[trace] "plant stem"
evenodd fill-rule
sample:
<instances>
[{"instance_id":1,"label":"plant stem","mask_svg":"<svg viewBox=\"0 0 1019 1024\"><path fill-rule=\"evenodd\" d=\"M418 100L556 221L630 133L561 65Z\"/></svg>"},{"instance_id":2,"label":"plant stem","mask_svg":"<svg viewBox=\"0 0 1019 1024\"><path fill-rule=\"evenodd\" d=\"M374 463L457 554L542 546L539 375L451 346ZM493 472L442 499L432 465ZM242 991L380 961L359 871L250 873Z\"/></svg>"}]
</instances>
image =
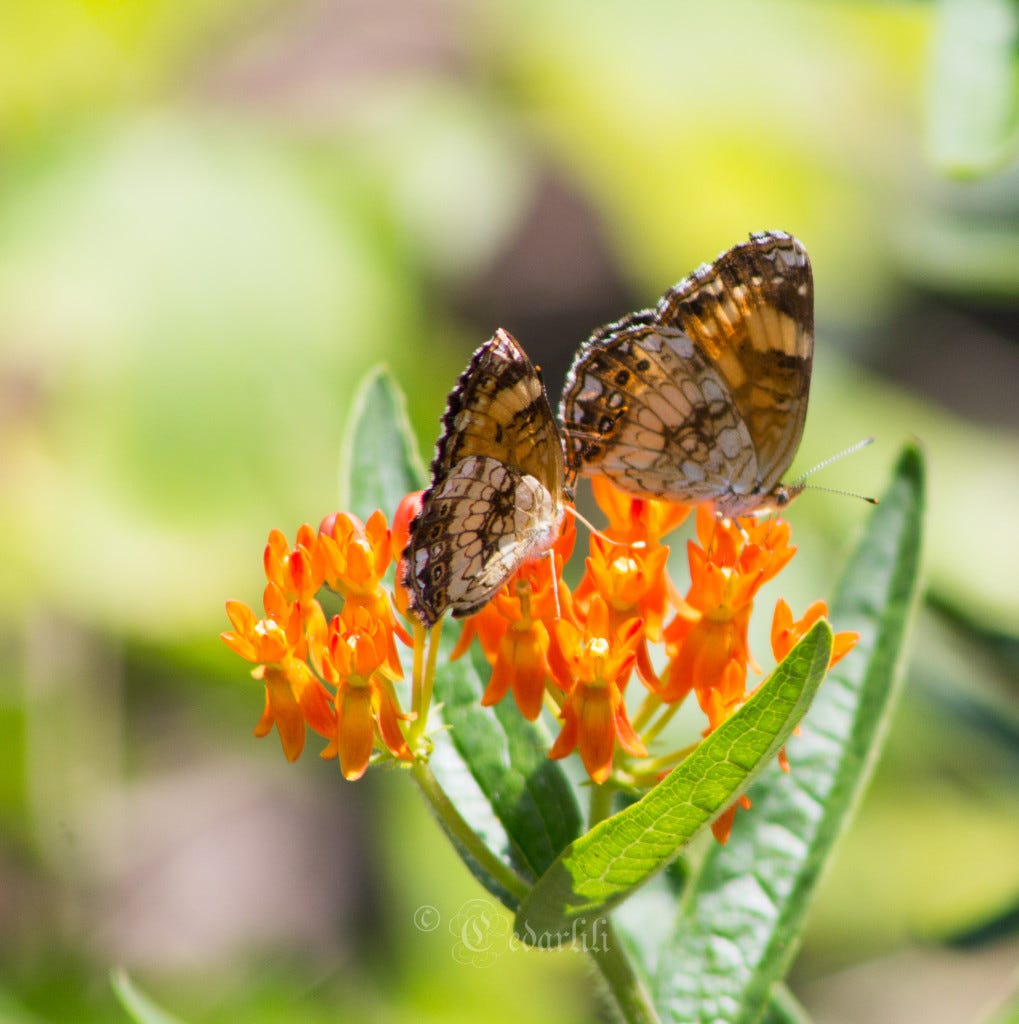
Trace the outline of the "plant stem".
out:
<instances>
[{"instance_id":1,"label":"plant stem","mask_svg":"<svg viewBox=\"0 0 1019 1024\"><path fill-rule=\"evenodd\" d=\"M642 738L646 745L651 744L657 737L664 727L668 724L679 709L681 702L677 702L667 707L652 726L642 733Z\"/></svg>"},{"instance_id":2,"label":"plant stem","mask_svg":"<svg viewBox=\"0 0 1019 1024\"><path fill-rule=\"evenodd\" d=\"M610 991L621 1018L629 1024L660 1024L659 1018L649 995L635 971L610 920L604 917L598 919L587 935L586 949Z\"/></svg>"},{"instance_id":3,"label":"plant stem","mask_svg":"<svg viewBox=\"0 0 1019 1024\"><path fill-rule=\"evenodd\" d=\"M428 765L422 761L416 761L411 768L411 772L440 823L460 848L468 853L500 886L519 900L523 900L529 892L529 886L489 850L480 837L464 820L435 777Z\"/></svg>"},{"instance_id":4,"label":"plant stem","mask_svg":"<svg viewBox=\"0 0 1019 1024\"><path fill-rule=\"evenodd\" d=\"M408 732L409 745L416 752L417 745L426 728L433 687L443 620L441 618L431 629L427 630L415 623L413 663L412 700L412 710L415 716Z\"/></svg>"},{"instance_id":5,"label":"plant stem","mask_svg":"<svg viewBox=\"0 0 1019 1024\"><path fill-rule=\"evenodd\" d=\"M606 783L591 786L591 797L589 807L588 829L592 828L602 820L612 815L612 800L616 788L610 783Z\"/></svg>"},{"instance_id":6,"label":"plant stem","mask_svg":"<svg viewBox=\"0 0 1019 1024\"><path fill-rule=\"evenodd\" d=\"M647 723L656 711L661 705L661 698L656 694L648 694L644 699L642 704L632 722L632 726L637 733L641 733Z\"/></svg>"}]
</instances>

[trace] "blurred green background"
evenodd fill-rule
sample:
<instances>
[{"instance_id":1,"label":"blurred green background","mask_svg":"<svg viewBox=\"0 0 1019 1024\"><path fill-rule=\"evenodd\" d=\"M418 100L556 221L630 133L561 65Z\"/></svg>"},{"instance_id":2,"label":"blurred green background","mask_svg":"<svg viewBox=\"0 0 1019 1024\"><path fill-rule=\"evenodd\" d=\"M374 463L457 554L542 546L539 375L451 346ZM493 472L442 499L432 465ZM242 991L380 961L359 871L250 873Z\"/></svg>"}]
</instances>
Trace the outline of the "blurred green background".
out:
<instances>
[{"instance_id":1,"label":"blurred green background","mask_svg":"<svg viewBox=\"0 0 1019 1024\"><path fill-rule=\"evenodd\" d=\"M472 349L501 324L521 338L556 395L573 350L594 326L654 301L666 287L752 230L786 228L806 242L816 270L817 346L811 408L797 470L871 434L878 444L819 473L817 484L876 494L903 439L919 437L931 463L926 605L918 620L907 685L876 780L822 890L791 984L819 1022L985 1021L1009 998L1019 953L1019 540L1019 171L1016 164L1018 6L1010 0L880 3L486 0L0 0L0 644L0 1021L121 1021L106 974L117 963L165 1006L190 1022L260 1021L593 1019L589 977L581 955L506 951L491 968L457 963L445 923L481 892L432 823L406 777L378 771L352 786L311 750L287 766L275 739L251 740L263 696L219 639L226 597L260 600L262 547L270 526L293 530L335 509L341 432L358 377L383 359L408 390L412 420L428 452L448 388ZM801 553L780 586L797 608L829 591L866 505L844 497L808 492L790 513ZM444 927L415 927L421 905L435 907Z\"/></svg>"}]
</instances>

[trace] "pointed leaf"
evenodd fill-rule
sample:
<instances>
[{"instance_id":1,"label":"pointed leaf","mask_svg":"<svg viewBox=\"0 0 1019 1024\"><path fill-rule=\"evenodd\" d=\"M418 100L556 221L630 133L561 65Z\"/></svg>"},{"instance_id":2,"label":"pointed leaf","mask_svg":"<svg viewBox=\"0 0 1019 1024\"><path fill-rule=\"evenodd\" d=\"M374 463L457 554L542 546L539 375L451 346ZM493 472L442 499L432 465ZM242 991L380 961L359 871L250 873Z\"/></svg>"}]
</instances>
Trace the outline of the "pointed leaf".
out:
<instances>
[{"instance_id":1,"label":"pointed leaf","mask_svg":"<svg viewBox=\"0 0 1019 1024\"><path fill-rule=\"evenodd\" d=\"M923 467L918 450L908 447L900 458L891 485L871 517L865 533L842 578L830 615L836 628L858 631L859 645L829 673L800 735L788 743L791 775L770 768L750 791L753 812L738 816L727 846L713 848L685 895L672 938L660 956L656 1002L664 1019L675 1021L707 1020L748 1024L761 1018L773 990L783 977L795 953L808 904L837 837L843 831L871 773L897 692L905 637L916 600L923 514Z\"/></svg>"},{"instance_id":2,"label":"pointed leaf","mask_svg":"<svg viewBox=\"0 0 1019 1024\"><path fill-rule=\"evenodd\" d=\"M378 368L366 376L355 395L344 433L344 443L340 463L340 507L365 520L377 509L381 509L391 521L399 503L407 493L424 488L427 476L419 455L417 443L408 421L404 396L387 370Z\"/></svg>"},{"instance_id":3,"label":"pointed leaf","mask_svg":"<svg viewBox=\"0 0 1019 1024\"><path fill-rule=\"evenodd\" d=\"M829 663L832 630L821 620L810 631L738 712L716 729L668 777L636 803L601 823L570 845L530 892L517 915L516 932L524 941L545 946L561 942L622 899L666 865L695 834L729 806L776 755L808 707Z\"/></svg>"}]
</instances>

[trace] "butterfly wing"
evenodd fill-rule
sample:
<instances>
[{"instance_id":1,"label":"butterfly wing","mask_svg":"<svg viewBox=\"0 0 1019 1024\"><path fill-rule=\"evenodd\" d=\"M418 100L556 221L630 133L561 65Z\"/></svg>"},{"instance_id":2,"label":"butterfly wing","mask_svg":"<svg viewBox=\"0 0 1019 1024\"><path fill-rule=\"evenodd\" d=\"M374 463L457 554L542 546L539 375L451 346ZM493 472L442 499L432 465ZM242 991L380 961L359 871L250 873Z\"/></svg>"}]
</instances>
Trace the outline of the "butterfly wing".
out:
<instances>
[{"instance_id":1,"label":"butterfly wing","mask_svg":"<svg viewBox=\"0 0 1019 1024\"><path fill-rule=\"evenodd\" d=\"M565 469L562 441L538 372L511 334L501 329L476 352L448 398L443 427L432 466L433 482L423 495L421 511L411 524L409 541L403 556L403 581L409 592L411 609L425 625L432 626L448 608L457 617L471 614L484 605L520 565L546 550L557 537L562 520Z\"/></svg>"},{"instance_id":2,"label":"butterfly wing","mask_svg":"<svg viewBox=\"0 0 1019 1024\"><path fill-rule=\"evenodd\" d=\"M486 604L521 564L547 550L558 535L564 512L553 495L534 477L486 456L471 456L461 461L426 494L421 512L412 525L411 539L404 556L405 566L404 583L410 593L410 607L429 628L449 609L456 618L472 614Z\"/></svg>"},{"instance_id":3,"label":"butterfly wing","mask_svg":"<svg viewBox=\"0 0 1019 1024\"><path fill-rule=\"evenodd\" d=\"M814 331L812 271L808 255L799 240L783 232L756 233L667 292L657 308L659 322L676 327L690 336L725 383L736 411L748 428L757 465L756 491L766 495L776 486L796 454L805 422L812 366Z\"/></svg>"},{"instance_id":4,"label":"butterfly wing","mask_svg":"<svg viewBox=\"0 0 1019 1024\"><path fill-rule=\"evenodd\" d=\"M712 500L728 514L742 514L763 504L791 461L801 437L806 411L813 346L812 281L809 261L800 243L785 233L755 234L670 289L654 311L644 310L595 332L579 351L567 379L561 409L569 472L602 473L622 488L643 495L690 503Z\"/></svg>"},{"instance_id":5,"label":"butterfly wing","mask_svg":"<svg viewBox=\"0 0 1019 1024\"><path fill-rule=\"evenodd\" d=\"M432 466L433 479L440 480L460 461L472 455L481 455L498 460L536 478L554 495L563 492L564 458L561 438L538 371L515 339L505 330L499 328L488 342L478 348L448 398L443 427Z\"/></svg>"},{"instance_id":6,"label":"butterfly wing","mask_svg":"<svg viewBox=\"0 0 1019 1024\"><path fill-rule=\"evenodd\" d=\"M582 347L568 378L562 409L569 464L579 472L603 474L623 489L649 497L661 497L692 504L712 499L733 480L752 480L757 472L753 449L746 426L730 402L726 385L688 335L673 328L623 321L614 332L603 333Z\"/></svg>"}]
</instances>

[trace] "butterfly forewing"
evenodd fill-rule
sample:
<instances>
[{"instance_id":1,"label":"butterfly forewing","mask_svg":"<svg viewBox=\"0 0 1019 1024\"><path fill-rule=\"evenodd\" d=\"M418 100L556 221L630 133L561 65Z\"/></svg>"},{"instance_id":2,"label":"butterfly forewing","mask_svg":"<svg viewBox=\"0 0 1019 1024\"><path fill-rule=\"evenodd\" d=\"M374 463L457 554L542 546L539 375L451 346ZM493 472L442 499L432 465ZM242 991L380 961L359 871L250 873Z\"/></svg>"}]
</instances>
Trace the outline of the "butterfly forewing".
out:
<instances>
[{"instance_id":1,"label":"butterfly forewing","mask_svg":"<svg viewBox=\"0 0 1019 1024\"><path fill-rule=\"evenodd\" d=\"M561 438L538 371L517 342L506 330L498 329L492 339L477 350L449 396L440 437L432 467L433 479L440 479L466 456L485 455L515 467L539 480L554 494L562 490L564 464Z\"/></svg>"},{"instance_id":2,"label":"butterfly forewing","mask_svg":"<svg viewBox=\"0 0 1019 1024\"><path fill-rule=\"evenodd\" d=\"M410 608L426 626L434 625L446 610L459 617L475 613L500 589L521 564L545 551L556 539L563 516L564 461L561 438L538 372L513 337L500 329L474 356L449 396L432 470L434 480L423 496L421 511L411 525L410 538L403 557L403 581L410 595Z\"/></svg>"},{"instance_id":3,"label":"butterfly forewing","mask_svg":"<svg viewBox=\"0 0 1019 1024\"><path fill-rule=\"evenodd\" d=\"M783 232L754 235L668 290L655 311L642 311L597 331L579 351L566 382L561 409L570 472L604 475L630 492L694 504L711 500L725 514L745 514L768 504L800 441L806 412L813 344L813 302L810 263L800 242Z\"/></svg>"},{"instance_id":4,"label":"butterfly forewing","mask_svg":"<svg viewBox=\"0 0 1019 1024\"><path fill-rule=\"evenodd\" d=\"M661 321L685 331L706 355L727 384L733 404L746 424L756 451L761 491L768 493L787 469L799 445L805 420L813 354L813 286L811 265L803 247L794 237L781 233L758 234L720 256L715 263L691 275L664 296L657 311Z\"/></svg>"}]
</instances>

